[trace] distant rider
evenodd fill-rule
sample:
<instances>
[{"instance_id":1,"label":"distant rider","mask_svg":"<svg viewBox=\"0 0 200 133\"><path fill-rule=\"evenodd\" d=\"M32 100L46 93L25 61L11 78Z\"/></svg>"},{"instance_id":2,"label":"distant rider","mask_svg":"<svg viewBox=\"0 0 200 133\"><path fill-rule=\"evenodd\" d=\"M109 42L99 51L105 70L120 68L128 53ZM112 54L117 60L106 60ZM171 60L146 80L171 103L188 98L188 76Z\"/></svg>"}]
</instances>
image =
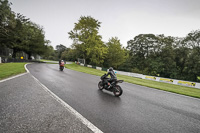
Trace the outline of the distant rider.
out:
<instances>
[{"instance_id":1,"label":"distant rider","mask_svg":"<svg viewBox=\"0 0 200 133\"><path fill-rule=\"evenodd\" d=\"M112 86L112 82L113 84L117 79L117 77L112 67L111 68L110 66L109 71L106 75L106 78L109 74L111 78L108 78L106 81L106 88L110 88ZM110 86L109 84L110 82Z\"/></svg>"},{"instance_id":2,"label":"distant rider","mask_svg":"<svg viewBox=\"0 0 200 133\"><path fill-rule=\"evenodd\" d=\"M64 61L63 60L59 60L59 66L64 65Z\"/></svg>"}]
</instances>

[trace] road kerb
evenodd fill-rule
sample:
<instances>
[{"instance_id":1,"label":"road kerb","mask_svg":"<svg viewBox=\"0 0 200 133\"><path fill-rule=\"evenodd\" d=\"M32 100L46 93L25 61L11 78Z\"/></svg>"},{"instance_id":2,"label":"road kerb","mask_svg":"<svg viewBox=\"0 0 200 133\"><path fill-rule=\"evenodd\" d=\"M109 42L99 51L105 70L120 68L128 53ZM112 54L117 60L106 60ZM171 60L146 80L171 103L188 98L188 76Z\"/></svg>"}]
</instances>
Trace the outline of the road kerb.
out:
<instances>
[{"instance_id":1,"label":"road kerb","mask_svg":"<svg viewBox=\"0 0 200 133\"><path fill-rule=\"evenodd\" d=\"M30 73L31 75L38 84L51 96L58 102L66 109L77 118L85 125L95 133L104 133L94 125L79 113L69 105L56 95L51 91L36 78ZM28 74L29 72L30 71L26 68L26 64L25 67L27 71Z\"/></svg>"}]
</instances>

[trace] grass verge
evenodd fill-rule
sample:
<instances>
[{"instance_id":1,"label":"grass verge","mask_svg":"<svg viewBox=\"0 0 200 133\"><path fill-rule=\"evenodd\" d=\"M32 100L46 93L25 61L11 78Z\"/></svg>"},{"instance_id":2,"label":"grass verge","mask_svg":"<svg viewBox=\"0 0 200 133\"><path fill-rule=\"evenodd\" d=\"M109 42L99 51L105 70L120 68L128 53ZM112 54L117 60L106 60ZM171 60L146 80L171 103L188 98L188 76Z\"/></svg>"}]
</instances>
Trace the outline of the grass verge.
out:
<instances>
[{"instance_id":1,"label":"grass verge","mask_svg":"<svg viewBox=\"0 0 200 133\"><path fill-rule=\"evenodd\" d=\"M58 60L51 60L41 59L38 61L45 62L58 62Z\"/></svg>"},{"instance_id":2,"label":"grass verge","mask_svg":"<svg viewBox=\"0 0 200 133\"><path fill-rule=\"evenodd\" d=\"M148 80L138 78L122 75L117 74L118 79L123 80L126 82L135 84L149 87L157 89L166 91L175 93L189 96L197 98L200 98L200 89L188 87L177 85L171 84L160 82ZM103 71L102 71L91 68L81 66L74 63L72 64L66 64L65 67L69 69L73 70L90 74L94 75L101 76L105 73L107 72Z\"/></svg>"},{"instance_id":3,"label":"grass verge","mask_svg":"<svg viewBox=\"0 0 200 133\"><path fill-rule=\"evenodd\" d=\"M57 64L59 63L49 62L44 62L47 64Z\"/></svg>"},{"instance_id":4,"label":"grass verge","mask_svg":"<svg viewBox=\"0 0 200 133\"><path fill-rule=\"evenodd\" d=\"M45 61L43 62L48 61L54 61L52 60L40 59L40 61Z\"/></svg>"},{"instance_id":5,"label":"grass verge","mask_svg":"<svg viewBox=\"0 0 200 133\"><path fill-rule=\"evenodd\" d=\"M22 73L26 72L25 67L24 69L24 65L27 63L0 63L0 80L8 77L16 75Z\"/></svg>"}]
</instances>

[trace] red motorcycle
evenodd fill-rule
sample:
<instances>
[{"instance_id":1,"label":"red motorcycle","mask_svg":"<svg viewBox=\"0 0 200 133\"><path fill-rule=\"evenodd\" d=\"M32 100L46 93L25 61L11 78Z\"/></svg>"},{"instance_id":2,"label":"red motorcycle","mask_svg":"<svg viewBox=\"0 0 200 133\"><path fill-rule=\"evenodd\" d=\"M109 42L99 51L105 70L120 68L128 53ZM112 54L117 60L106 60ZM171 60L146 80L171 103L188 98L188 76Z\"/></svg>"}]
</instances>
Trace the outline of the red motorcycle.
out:
<instances>
[{"instance_id":1,"label":"red motorcycle","mask_svg":"<svg viewBox=\"0 0 200 133\"><path fill-rule=\"evenodd\" d=\"M65 65L64 61L61 61L60 64L60 69L59 67L60 71L63 71L64 67L64 63Z\"/></svg>"}]
</instances>

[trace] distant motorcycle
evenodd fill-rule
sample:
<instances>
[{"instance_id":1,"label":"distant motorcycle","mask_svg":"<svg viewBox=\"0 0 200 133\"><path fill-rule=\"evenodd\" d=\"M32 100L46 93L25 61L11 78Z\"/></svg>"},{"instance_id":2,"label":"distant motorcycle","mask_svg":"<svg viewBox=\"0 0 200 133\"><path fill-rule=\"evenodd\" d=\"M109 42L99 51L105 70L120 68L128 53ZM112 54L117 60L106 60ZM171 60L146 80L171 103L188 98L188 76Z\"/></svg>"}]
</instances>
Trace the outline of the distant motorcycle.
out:
<instances>
[{"instance_id":1,"label":"distant motorcycle","mask_svg":"<svg viewBox=\"0 0 200 133\"><path fill-rule=\"evenodd\" d=\"M121 96L123 92L122 88L118 85L118 83L122 83L124 81L122 80L117 80L112 83L112 85L109 81L108 84L108 86L111 86L109 87L106 87L106 82L107 84L106 80L109 78L106 78L106 74L103 75L103 77L102 75L100 79L102 80L98 83L98 88L101 90L105 89L106 90L115 93L113 94L117 97Z\"/></svg>"},{"instance_id":2,"label":"distant motorcycle","mask_svg":"<svg viewBox=\"0 0 200 133\"><path fill-rule=\"evenodd\" d=\"M64 61L61 61L59 69L61 70L59 71L63 71L64 67Z\"/></svg>"}]
</instances>

